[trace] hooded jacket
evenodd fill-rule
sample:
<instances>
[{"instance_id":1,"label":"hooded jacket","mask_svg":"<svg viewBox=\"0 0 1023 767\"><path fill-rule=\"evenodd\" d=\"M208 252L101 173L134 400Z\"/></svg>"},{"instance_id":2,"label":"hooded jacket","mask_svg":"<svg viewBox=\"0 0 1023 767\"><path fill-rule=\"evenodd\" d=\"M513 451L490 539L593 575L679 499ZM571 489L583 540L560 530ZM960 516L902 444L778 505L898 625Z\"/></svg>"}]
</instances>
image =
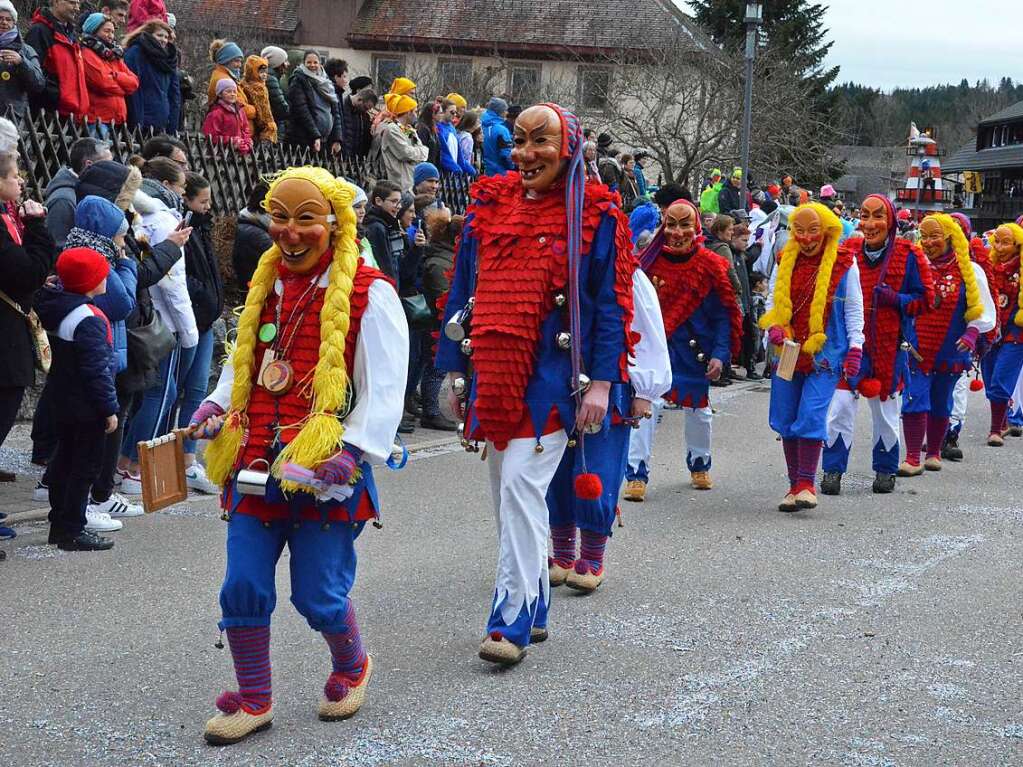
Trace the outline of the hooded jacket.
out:
<instances>
[{"instance_id":1,"label":"hooded jacket","mask_svg":"<svg viewBox=\"0 0 1023 767\"><path fill-rule=\"evenodd\" d=\"M123 59L124 55L119 46L110 46L95 37L86 35L82 39L82 52L90 103L89 116L92 120L108 123L126 123L128 113L126 98L134 93L139 87L139 77L128 68Z\"/></svg>"},{"instance_id":2,"label":"hooded jacket","mask_svg":"<svg viewBox=\"0 0 1023 767\"><path fill-rule=\"evenodd\" d=\"M267 60L257 56L249 56L245 63L243 79L239 85L249 104L253 106L255 113L249 122L250 134L253 142L267 141L273 143L277 143L278 131L270 101L268 86L269 76L267 82L260 80L258 72L261 67L269 67Z\"/></svg>"},{"instance_id":3,"label":"hooded jacket","mask_svg":"<svg viewBox=\"0 0 1023 767\"><path fill-rule=\"evenodd\" d=\"M74 220L77 203L77 187L79 178L70 168L61 167L48 184L44 193L44 203L47 209L46 226L57 247L59 253L65 248L65 241L69 231L74 227Z\"/></svg>"},{"instance_id":4,"label":"hooded jacket","mask_svg":"<svg viewBox=\"0 0 1023 767\"><path fill-rule=\"evenodd\" d=\"M364 223L365 231L380 269L397 283L407 244L407 239L397 219L376 205L370 205Z\"/></svg>"},{"instance_id":5,"label":"hooded jacket","mask_svg":"<svg viewBox=\"0 0 1023 767\"><path fill-rule=\"evenodd\" d=\"M251 152L253 143L249 128L249 121L245 115L244 108L238 103L230 105L218 99L209 110L203 124L203 133L217 143L232 144L240 154L247 154Z\"/></svg>"},{"instance_id":6,"label":"hooded jacket","mask_svg":"<svg viewBox=\"0 0 1023 767\"><path fill-rule=\"evenodd\" d=\"M89 114L89 101L83 57L72 25L59 23L48 9L37 9L32 19L33 23L24 39L38 54L43 72L46 76L46 88L33 100L37 108L54 110L65 116Z\"/></svg>"},{"instance_id":7,"label":"hooded jacket","mask_svg":"<svg viewBox=\"0 0 1023 767\"><path fill-rule=\"evenodd\" d=\"M127 100L129 124L172 134L177 132L181 103L180 79L177 68L177 54L174 46L160 47L151 34L143 33L135 37L125 54L124 62L138 78L139 86Z\"/></svg>"},{"instance_id":8,"label":"hooded jacket","mask_svg":"<svg viewBox=\"0 0 1023 767\"><path fill-rule=\"evenodd\" d=\"M37 52L29 45L22 40L19 33L10 43L0 46L0 50L11 50L20 54L22 61L17 65L0 64L0 103L10 107L16 116L20 118L27 112L30 98L38 98L45 92L46 83Z\"/></svg>"},{"instance_id":9,"label":"hooded jacket","mask_svg":"<svg viewBox=\"0 0 1023 767\"><path fill-rule=\"evenodd\" d=\"M61 406L57 410L59 419L75 422L94 422L118 413L119 405L114 382L112 336L110 322L92 300L83 295L65 291L59 286L43 288L36 302L36 311L51 340L52 362L46 383Z\"/></svg>"},{"instance_id":10,"label":"hooded jacket","mask_svg":"<svg viewBox=\"0 0 1023 767\"><path fill-rule=\"evenodd\" d=\"M504 119L494 111L487 109L482 115L484 175L501 175L514 168L511 157L512 138Z\"/></svg>"}]
</instances>

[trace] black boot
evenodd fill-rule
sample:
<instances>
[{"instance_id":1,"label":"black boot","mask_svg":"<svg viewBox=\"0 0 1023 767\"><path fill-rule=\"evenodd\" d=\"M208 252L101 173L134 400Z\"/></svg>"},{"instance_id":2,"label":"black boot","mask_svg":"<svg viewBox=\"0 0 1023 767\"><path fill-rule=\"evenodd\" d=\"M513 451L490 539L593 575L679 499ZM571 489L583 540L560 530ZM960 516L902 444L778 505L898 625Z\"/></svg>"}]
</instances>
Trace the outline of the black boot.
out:
<instances>
[{"instance_id":1,"label":"black boot","mask_svg":"<svg viewBox=\"0 0 1023 767\"><path fill-rule=\"evenodd\" d=\"M74 538L61 540L57 545L59 549L66 551L98 551L111 549L115 545L113 541L84 530Z\"/></svg>"},{"instance_id":2,"label":"black boot","mask_svg":"<svg viewBox=\"0 0 1023 767\"><path fill-rule=\"evenodd\" d=\"M896 481L895 475L891 474L876 473L872 488L873 493L884 494L892 493L895 487Z\"/></svg>"},{"instance_id":3,"label":"black boot","mask_svg":"<svg viewBox=\"0 0 1023 767\"><path fill-rule=\"evenodd\" d=\"M1023 437L1023 426L1010 425L1008 429L1008 436L1018 438Z\"/></svg>"},{"instance_id":4,"label":"black boot","mask_svg":"<svg viewBox=\"0 0 1023 767\"><path fill-rule=\"evenodd\" d=\"M836 496L841 494L841 483L842 473L838 472L825 472L822 479L820 486L821 493L825 495L831 495Z\"/></svg>"},{"instance_id":5,"label":"black boot","mask_svg":"<svg viewBox=\"0 0 1023 767\"><path fill-rule=\"evenodd\" d=\"M440 415L428 416L424 416L420 419L420 424L423 428L427 428L440 431L453 432L457 430L457 424L447 419Z\"/></svg>"},{"instance_id":6,"label":"black boot","mask_svg":"<svg viewBox=\"0 0 1023 767\"><path fill-rule=\"evenodd\" d=\"M958 445L958 434L947 432L941 451L941 458L955 462L959 462L963 460L963 453L961 449Z\"/></svg>"}]
</instances>

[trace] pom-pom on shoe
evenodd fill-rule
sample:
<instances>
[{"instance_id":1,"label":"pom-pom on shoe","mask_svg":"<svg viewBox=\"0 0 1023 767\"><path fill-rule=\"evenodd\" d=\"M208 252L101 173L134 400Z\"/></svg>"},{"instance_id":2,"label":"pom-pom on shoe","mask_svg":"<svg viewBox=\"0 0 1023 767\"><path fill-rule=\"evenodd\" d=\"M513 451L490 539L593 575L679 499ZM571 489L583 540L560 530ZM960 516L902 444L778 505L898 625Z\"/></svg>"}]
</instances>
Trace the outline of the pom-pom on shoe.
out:
<instances>
[{"instance_id":1,"label":"pom-pom on shoe","mask_svg":"<svg viewBox=\"0 0 1023 767\"><path fill-rule=\"evenodd\" d=\"M372 674L373 666L372 656L367 655L362 671L354 682L350 682L350 677L332 672L324 688L324 697L320 702L318 710L318 716L321 721L342 721L355 715L365 702L367 695L367 688Z\"/></svg>"},{"instance_id":2,"label":"pom-pom on shoe","mask_svg":"<svg viewBox=\"0 0 1023 767\"><path fill-rule=\"evenodd\" d=\"M489 662L507 666L515 665L523 660L527 653L526 648L519 646L504 638L502 634L495 631L486 637L481 644L477 655L482 659Z\"/></svg>"},{"instance_id":3,"label":"pom-pom on shoe","mask_svg":"<svg viewBox=\"0 0 1023 767\"><path fill-rule=\"evenodd\" d=\"M556 560L548 558L549 578L549 582L552 587L556 587L564 584L571 570L571 564L567 567L563 566Z\"/></svg>"},{"instance_id":4,"label":"pom-pom on shoe","mask_svg":"<svg viewBox=\"0 0 1023 767\"><path fill-rule=\"evenodd\" d=\"M602 565L596 572L592 572L587 564L582 560L578 560L575 564L574 569L569 573L565 583L569 588L586 593L591 593L599 587L604 579L604 569Z\"/></svg>"},{"instance_id":5,"label":"pom-pom on shoe","mask_svg":"<svg viewBox=\"0 0 1023 767\"><path fill-rule=\"evenodd\" d=\"M217 698L216 705L221 712L207 721L204 732L204 739L211 745L221 746L237 743L255 733L268 729L272 725L273 715L272 706L268 706L263 712L251 713L242 707L242 698L239 692L224 692Z\"/></svg>"}]
</instances>

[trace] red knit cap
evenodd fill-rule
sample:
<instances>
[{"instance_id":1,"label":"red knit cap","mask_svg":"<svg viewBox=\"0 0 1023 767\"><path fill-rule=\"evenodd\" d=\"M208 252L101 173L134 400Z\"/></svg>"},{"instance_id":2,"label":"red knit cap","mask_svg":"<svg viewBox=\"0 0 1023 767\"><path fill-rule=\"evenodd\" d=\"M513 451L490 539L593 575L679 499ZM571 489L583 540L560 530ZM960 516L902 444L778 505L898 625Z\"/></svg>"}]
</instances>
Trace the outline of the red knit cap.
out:
<instances>
[{"instance_id":1,"label":"red knit cap","mask_svg":"<svg viewBox=\"0 0 1023 767\"><path fill-rule=\"evenodd\" d=\"M108 276L110 267L106 258L98 252L90 248L81 247L66 250L59 255L56 264L56 271L65 290L69 292L83 294L93 290Z\"/></svg>"}]
</instances>

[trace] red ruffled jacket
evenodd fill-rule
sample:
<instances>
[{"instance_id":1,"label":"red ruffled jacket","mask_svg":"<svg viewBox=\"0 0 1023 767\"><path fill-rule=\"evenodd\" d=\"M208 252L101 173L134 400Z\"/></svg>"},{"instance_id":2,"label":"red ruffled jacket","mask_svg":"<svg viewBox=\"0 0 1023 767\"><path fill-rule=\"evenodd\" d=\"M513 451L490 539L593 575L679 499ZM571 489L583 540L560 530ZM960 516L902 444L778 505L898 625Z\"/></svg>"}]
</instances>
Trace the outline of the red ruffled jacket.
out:
<instances>
[{"instance_id":1,"label":"red ruffled jacket","mask_svg":"<svg viewBox=\"0 0 1023 767\"><path fill-rule=\"evenodd\" d=\"M126 98L134 93L139 88L139 79L125 64L122 58L104 58L90 48L82 48L85 70L85 76L89 94L89 119L109 123L115 122L122 123L127 121L127 109Z\"/></svg>"}]
</instances>

